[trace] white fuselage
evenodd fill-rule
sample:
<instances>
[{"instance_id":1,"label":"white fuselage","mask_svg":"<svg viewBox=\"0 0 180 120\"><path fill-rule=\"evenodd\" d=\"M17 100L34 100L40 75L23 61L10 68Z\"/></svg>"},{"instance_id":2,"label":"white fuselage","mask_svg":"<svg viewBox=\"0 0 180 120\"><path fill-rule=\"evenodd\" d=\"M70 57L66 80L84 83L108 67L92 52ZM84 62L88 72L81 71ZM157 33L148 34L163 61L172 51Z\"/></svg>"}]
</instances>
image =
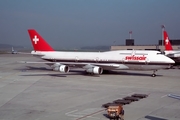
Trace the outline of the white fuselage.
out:
<instances>
[{"instance_id":1,"label":"white fuselage","mask_svg":"<svg viewBox=\"0 0 180 120\"><path fill-rule=\"evenodd\" d=\"M50 52L38 51L32 51L31 54L39 56L43 59L48 61L57 63L66 64L72 63L78 66L82 64L84 64L86 66L89 65L97 66L101 66L104 70L112 70L112 68L115 70L127 69L134 70L156 70L160 69L169 68L174 62L173 60L160 53L159 51L154 51L136 50L121 50L117 51L99 52L62 52L54 51ZM83 68L84 66L80 66Z\"/></svg>"},{"instance_id":2,"label":"white fuselage","mask_svg":"<svg viewBox=\"0 0 180 120\"><path fill-rule=\"evenodd\" d=\"M169 56L170 57L175 57L175 58L179 57L180 59L180 51L170 50L166 51L164 51L165 55Z\"/></svg>"}]
</instances>

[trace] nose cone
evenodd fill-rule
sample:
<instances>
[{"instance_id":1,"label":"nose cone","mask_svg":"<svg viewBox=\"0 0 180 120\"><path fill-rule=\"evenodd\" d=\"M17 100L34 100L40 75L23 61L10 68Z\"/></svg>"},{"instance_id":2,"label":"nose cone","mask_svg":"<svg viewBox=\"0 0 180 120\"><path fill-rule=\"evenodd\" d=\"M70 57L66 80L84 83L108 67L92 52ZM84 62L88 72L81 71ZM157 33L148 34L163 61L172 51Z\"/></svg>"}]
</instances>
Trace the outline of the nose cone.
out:
<instances>
[{"instance_id":1,"label":"nose cone","mask_svg":"<svg viewBox=\"0 0 180 120\"><path fill-rule=\"evenodd\" d=\"M175 64L175 61L172 59L168 57L167 58L167 62L171 64Z\"/></svg>"}]
</instances>

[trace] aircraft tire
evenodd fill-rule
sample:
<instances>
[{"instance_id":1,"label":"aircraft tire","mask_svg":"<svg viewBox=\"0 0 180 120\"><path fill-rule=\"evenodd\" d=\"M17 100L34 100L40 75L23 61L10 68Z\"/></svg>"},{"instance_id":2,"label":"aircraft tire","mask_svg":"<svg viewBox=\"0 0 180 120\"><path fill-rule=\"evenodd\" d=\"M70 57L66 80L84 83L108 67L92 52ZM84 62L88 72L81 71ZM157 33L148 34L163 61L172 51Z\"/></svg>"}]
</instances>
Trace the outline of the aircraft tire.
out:
<instances>
[{"instance_id":1,"label":"aircraft tire","mask_svg":"<svg viewBox=\"0 0 180 120\"><path fill-rule=\"evenodd\" d=\"M153 74L150 76L155 77L156 77L156 74Z\"/></svg>"}]
</instances>

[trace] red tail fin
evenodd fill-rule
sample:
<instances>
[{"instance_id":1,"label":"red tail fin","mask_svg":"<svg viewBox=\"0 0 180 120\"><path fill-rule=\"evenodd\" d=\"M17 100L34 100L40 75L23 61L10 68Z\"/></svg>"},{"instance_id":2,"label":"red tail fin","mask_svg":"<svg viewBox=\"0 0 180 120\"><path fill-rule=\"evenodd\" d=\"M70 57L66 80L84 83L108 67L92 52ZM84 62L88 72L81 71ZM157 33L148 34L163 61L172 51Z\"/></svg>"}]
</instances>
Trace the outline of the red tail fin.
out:
<instances>
[{"instance_id":1,"label":"red tail fin","mask_svg":"<svg viewBox=\"0 0 180 120\"><path fill-rule=\"evenodd\" d=\"M166 31L164 31L164 40L165 50L173 50L173 49L169 40L169 39L168 35Z\"/></svg>"},{"instance_id":2,"label":"red tail fin","mask_svg":"<svg viewBox=\"0 0 180 120\"><path fill-rule=\"evenodd\" d=\"M33 29L29 29L28 32L33 46L35 51L54 51L52 47L37 33L36 30Z\"/></svg>"}]
</instances>

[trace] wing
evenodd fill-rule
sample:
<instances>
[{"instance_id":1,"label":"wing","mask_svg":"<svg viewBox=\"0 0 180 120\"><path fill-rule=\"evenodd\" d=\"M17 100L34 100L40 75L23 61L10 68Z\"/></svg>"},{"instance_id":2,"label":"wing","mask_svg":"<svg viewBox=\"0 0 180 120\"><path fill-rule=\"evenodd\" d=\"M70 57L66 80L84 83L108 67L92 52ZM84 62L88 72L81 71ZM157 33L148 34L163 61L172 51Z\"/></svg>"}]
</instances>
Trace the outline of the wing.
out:
<instances>
[{"instance_id":1,"label":"wing","mask_svg":"<svg viewBox=\"0 0 180 120\"><path fill-rule=\"evenodd\" d=\"M107 64L93 63L84 63L70 62L61 62L58 64L66 65L72 67L82 68L86 69L91 68L97 66L103 68L105 70L112 70L125 69L129 69L129 67L123 64ZM46 62L41 61L43 62L38 62L24 61L18 61L18 63L33 64L46 64L51 66L52 65L56 64L58 62L48 62L44 61Z\"/></svg>"},{"instance_id":2,"label":"wing","mask_svg":"<svg viewBox=\"0 0 180 120\"><path fill-rule=\"evenodd\" d=\"M175 99L179 99L180 101L180 95L172 94L168 94L168 97L175 98Z\"/></svg>"}]
</instances>

